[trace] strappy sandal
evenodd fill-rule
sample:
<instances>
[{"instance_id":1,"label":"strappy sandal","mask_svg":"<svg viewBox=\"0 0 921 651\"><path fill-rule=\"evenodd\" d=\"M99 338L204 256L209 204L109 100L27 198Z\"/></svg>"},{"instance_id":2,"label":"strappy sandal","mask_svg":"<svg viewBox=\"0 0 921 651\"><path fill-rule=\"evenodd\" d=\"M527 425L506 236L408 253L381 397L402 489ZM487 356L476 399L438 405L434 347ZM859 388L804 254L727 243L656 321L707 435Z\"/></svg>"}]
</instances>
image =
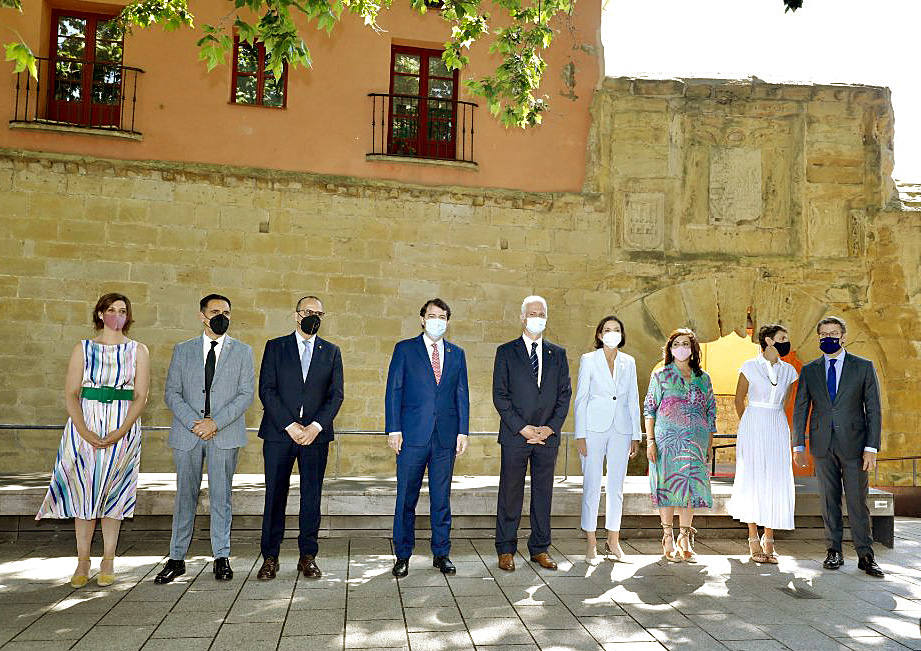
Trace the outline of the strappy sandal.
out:
<instances>
[{"instance_id":1,"label":"strappy sandal","mask_svg":"<svg viewBox=\"0 0 921 651\"><path fill-rule=\"evenodd\" d=\"M107 557L103 557L102 561L111 561L113 564L113 570L111 574L103 573L100 565L100 571L96 578L97 585L101 587L107 587L113 585L116 579L114 572L114 557L109 558Z\"/></svg>"},{"instance_id":2,"label":"strappy sandal","mask_svg":"<svg viewBox=\"0 0 921 651\"><path fill-rule=\"evenodd\" d=\"M748 540L750 551L750 558L753 562L760 563L769 562L767 556L763 551L759 538L756 536L754 537L749 537ZM756 552L753 545L757 545L757 550Z\"/></svg>"},{"instance_id":3,"label":"strappy sandal","mask_svg":"<svg viewBox=\"0 0 921 651\"><path fill-rule=\"evenodd\" d=\"M616 550L609 545L607 541L604 541L601 553L607 560L617 562L623 562L624 554L618 543Z\"/></svg>"},{"instance_id":4,"label":"strappy sandal","mask_svg":"<svg viewBox=\"0 0 921 651\"><path fill-rule=\"evenodd\" d=\"M70 583L71 587L76 588L81 588L85 586L89 582L88 569L87 574L79 574L75 572L71 579ZM89 557L85 558L78 558L78 563L83 562L90 563L91 559Z\"/></svg>"},{"instance_id":5,"label":"strappy sandal","mask_svg":"<svg viewBox=\"0 0 921 651\"><path fill-rule=\"evenodd\" d=\"M663 552L662 558L670 562L681 562L682 558L675 544L673 530L673 525L661 522L660 523L664 531L662 540ZM672 551L669 551L666 545L668 540L672 540Z\"/></svg>"},{"instance_id":6,"label":"strappy sandal","mask_svg":"<svg viewBox=\"0 0 921 651\"><path fill-rule=\"evenodd\" d=\"M775 550L770 553L764 552L765 562L772 564L778 564L779 560ZM763 549L765 548L765 543L770 543L773 548L774 540L773 538L767 538L765 534L761 538L760 543Z\"/></svg>"},{"instance_id":7,"label":"strappy sandal","mask_svg":"<svg viewBox=\"0 0 921 651\"><path fill-rule=\"evenodd\" d=\"M694 537L697 531L694 527L682 527L679 528L679 534L677 542L678 549L682 560L685 562L696 562L696 554L693 549ZM686 544L686 549L682 548L682 540L684 540Z\"/></svg>"}]
</instances>

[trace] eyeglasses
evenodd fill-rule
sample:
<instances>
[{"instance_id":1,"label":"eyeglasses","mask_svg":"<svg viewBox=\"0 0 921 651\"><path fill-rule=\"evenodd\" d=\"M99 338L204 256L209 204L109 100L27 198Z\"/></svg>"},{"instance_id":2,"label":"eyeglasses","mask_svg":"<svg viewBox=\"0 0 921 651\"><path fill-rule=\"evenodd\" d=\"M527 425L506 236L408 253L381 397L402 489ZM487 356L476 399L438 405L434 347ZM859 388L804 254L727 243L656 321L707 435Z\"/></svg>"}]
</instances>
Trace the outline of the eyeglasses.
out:
<instances>
[{"instance_id":1,"label":"eyeglasses","mask_svg":"<svg viewBox=\"0 0 921 651\"><path fill-rule=\"evenodd\" d=\"M316 316L321 318L326 315L324 311L316 311L307 309L305 310L298 310L295 312L303 318L310 316Z\"/></svg>"}]
</instances>

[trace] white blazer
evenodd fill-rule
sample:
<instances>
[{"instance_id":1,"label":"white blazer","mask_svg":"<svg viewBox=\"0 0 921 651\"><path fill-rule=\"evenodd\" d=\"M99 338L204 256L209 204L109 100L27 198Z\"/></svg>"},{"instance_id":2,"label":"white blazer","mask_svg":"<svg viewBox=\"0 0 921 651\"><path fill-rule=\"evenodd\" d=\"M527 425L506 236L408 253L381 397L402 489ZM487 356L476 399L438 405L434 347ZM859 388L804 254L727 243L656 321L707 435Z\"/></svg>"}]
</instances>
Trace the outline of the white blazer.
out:
<instances>
[{"instance_id":1,"label":"white blazer","mask_svg":"<svg viewBox=\"0 0 921 651\"><path fill-rule=\"evenodd\" d=\"M614 425L618 433L631 436L632 440L641 440L640 415L635 359L620 350L615 360L615 375L610 372L603 348L581 355L576 396L574 405L575 427L574 437L578 439L585 438L591 432L604 433Z\"/></svg>"}]
</instances>

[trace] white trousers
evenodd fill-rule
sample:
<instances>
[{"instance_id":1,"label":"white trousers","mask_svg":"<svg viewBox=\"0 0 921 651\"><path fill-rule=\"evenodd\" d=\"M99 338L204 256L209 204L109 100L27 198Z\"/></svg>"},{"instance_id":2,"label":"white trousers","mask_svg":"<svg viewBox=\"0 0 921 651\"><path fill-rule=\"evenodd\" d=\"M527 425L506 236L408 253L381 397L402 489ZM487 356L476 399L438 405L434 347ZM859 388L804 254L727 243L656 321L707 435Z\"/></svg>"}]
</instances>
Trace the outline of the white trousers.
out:
<instances>
[{"instance_id":1,"label":"white trousers","mask_svg":"<svg viewBox=\"0 0 921 651\"><path fill-rule=\"evenodd\" d=\"M586 439L587 455L581 458L583 477L583 493L581 513L581 528L592 533L596 531L604 461L607 460L605 527L609 531L620 531L623 506L623 483L626 475L632 436L617 432L613 427L604 433L588 432Z\"/></svg>"}]
</instances>

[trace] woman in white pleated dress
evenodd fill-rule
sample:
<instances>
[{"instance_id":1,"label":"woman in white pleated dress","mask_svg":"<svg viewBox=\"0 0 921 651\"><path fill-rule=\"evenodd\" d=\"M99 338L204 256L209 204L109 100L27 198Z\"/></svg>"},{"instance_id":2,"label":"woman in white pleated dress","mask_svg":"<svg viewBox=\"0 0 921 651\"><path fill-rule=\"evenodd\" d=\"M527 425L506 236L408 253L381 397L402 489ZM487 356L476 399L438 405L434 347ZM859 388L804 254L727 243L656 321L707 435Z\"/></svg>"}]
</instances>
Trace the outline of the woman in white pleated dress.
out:
<instances>
[{"instance_id":1,"label":"woman in white pleated dress","mask_svg":"<svg viewBox=\"0 0 921 651\"><path fill-rule=\"evenodd\" d=\"M774 547L774 529L789 530L794 529L794 510L795 500L790 431L784 407L791 395L791 390L798 377L795 367L779 359L790 352L790 343L787 331L780 324L761 326L758 336L762 352L757 358L746 361L741 367L734 404L740 417L736 448L736 470L732 494L727 509L731 516L747 524L750 557L757 562L778 563ZM758 526L764 527L764 535L759 539Z\"/></svg>"}]
</instances>

